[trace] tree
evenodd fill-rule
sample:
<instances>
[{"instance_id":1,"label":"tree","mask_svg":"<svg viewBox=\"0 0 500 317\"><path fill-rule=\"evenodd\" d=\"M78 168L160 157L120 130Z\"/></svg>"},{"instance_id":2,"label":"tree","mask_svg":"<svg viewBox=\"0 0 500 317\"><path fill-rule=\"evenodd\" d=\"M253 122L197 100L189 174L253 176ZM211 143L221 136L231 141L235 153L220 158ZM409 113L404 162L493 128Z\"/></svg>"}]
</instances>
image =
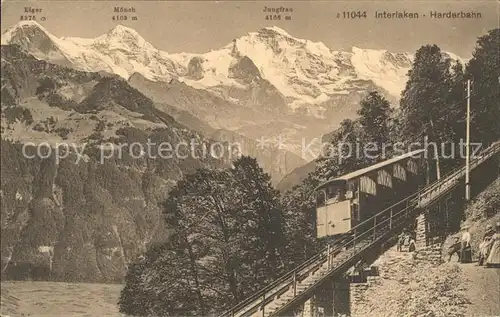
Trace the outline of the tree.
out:
<instances>
[{"instance_id":1,"label":"tree","mask_svg":"<svg viewBox=\"0 0 500 317\"><path fill-rule=\"evenodd\" d=\"M455 61L452 67L451 73L450 86L447 103L454 106L448 108L449 111L445 112L445 117L443 129L443 134L446 139L457 141L461 138L465 138L465 117L466 113L465 109L466 99L465 101L466 93L464 88L466 83L464 71L464 68L461 62Z\"/></svg>"},{"instance_id":2,"label":"tree","mask_svg":"<svg viewBox=\"0 0 500 317\"><path fill-rule=\"evenodd\" d=\"M448 151L455 151L455 153L460 153L460 140L465 139L466 125L465 126L466 115L465 106L466 102L465 98L466 94L464 87L465 80L464 67L460 61L455 61L451 70L450 91L447 97L447 105L453 105L449 107L447 112L445 113L441 124L441 140L444 142L449 142L451 146L447 146ZM458 159L443 161L443 168L449 170L457 167L457 165L462 164L462 160Z\"/></svg>"},{"instance_id":3,"label":"tree","mask_svg":"<svg viewBox=\"0 0 500 317\"><path fill-rule=\"evenodd\" d=\"M359 121L363 131L365 142L375 142L380 147L389 142L390 122L392 111L390 104L384 97L377 92L375 90L362 100L360 109L358 111L358 115L360 115Z\"/></svg>"},{"instance_id":4,"label":"tree","mask_svg":"<svg viewBox=\"0 0 500 317\"><path fill-rule=\"evenodd\" d=\"M286 246L286 269L287 271L292 269L318 252L320 245L315 234L316 230L315 225L316 203L313 189L320 183L319 178L319 173L316 171L308 175L304 181L283 195L282 200L282 204L284 212L284 230L286 234L287 241Z\"/></svg>"},{"instance_id":5,"label":"tree","mask_svg":"<svg viewBox=\"0 0 500 317\"><path fill-rule=\"evenodd\" d=\"M435 148L436 170L439 177L441 171L438 149L443 144L450 140L451 135L450 130L450 122L456 122L454 116L459 112L462 105L451 98L455 88L456 82L454 82L451 71L451 60L447 55L442 53L439 47L435 45L427 45L421 47L416 53L414 62L408 74L409 78L407 82L400 101L402 130L406 137L406 141L412 142L421 140L425 134L429 137L429 141L436 144Z\"/></svg>"},{"instance_id":6,"label":"tree","mask_svg":"<svg viewBox=\"0 0 500 317\"><path fill-rule=\"evenodd\" d=\"M180 242L179 247L187 251L190 261L189 266L195 281L193 286L197 296L197 314L205 315L215 308L223 308L238 300L242 295L242 290L238 288L237 276L239 267L239 258L243 256L240 247L244 235L239 224L237 205L239 198L230 173L226 170L217 170L199 169L194 173L185 177L170 193L169 198L165 204L165 217L167 222L174 230L174 235Z\"/></svg>"},{"instance_id":7,"label":"tree","mask_svg":"<svg viewBox=\"0 0 500 317\"><path fill-rule=\"evenodd\" d=\"M476 47L473 53L473 57L469 62L466 68L466 77L473 80L471 103L472 120L471 125L471 139L487 143L490 143L500 139L500 107L499 103L500 97L500 57L498 52L500 45L500 27L489 31L486 35L479 38L476 43Z\"/></svg>"},{"instance_id":8,"label":"tree","mask_svg":"<svg viewBox=\"0 0 500 317\"><path fill-rule=\"evenodd\" d=\"M340 127L334 132L331 135L328 148L324 148L322 154L317 160L317 174L323 181L358 169L364 167L368 163L363 156L363 135L359 120L355 120L345 119L340 123Z\"/></svg>"},{"instance_id":9,"label":"tree","mask_svg":"<svg viewBox=\"0 0 500 317\"><path fill-rule=\"evenodd\" d=\"M427 45L421 47L416 53L414 62L409 72L409 78L404 89L400 103L401 108L404 119L403 123L405 133L413 140L418 140L425 134L434 140L438 140L441 136L442 132L441 128L451 105L447 105L448 98L450 90L451 77L450 70L450 59L443 54L438 46L434 45Z\"/></svg>"},{"instance_id":10,"label":"tree","mask_svg":"<svg viewBox=\"0 0 500 317\"><path fill-rule=\"evenodd\" d=\"M173 231L168 246L162 249L159 255L147 257L149 260L131 268L127 277L127 285L121 297L130 299L132 303L138 303L144 296L151 296L153 300L137 311L160 315L207 315L221 312L262 287L272 279L282 273L285 265L282 260L285 250L285 241L281 224L283 219L278 192L272 188L269 175L265 174L254 159L245 156L235 161L232 169L220 170L199 169L194 173L186 176L174 187L164 205L164 216L166 224ZM134 312L136 308L122 301L121 305L123 312ZM161 303L160 294L168 294L169 300ZM136 290L136 296L132 290Z\"/></svg>"},{"instance_id":11,"label":"tree","mask_svg":"<svg viewBox=\"0 0 500 317\"><path fill-rule=\"evenodd\" d=\"M231 171L238 193L241 197L239 209L239 218L246 235L255 239L246 241L249 243L243 247L247 248L244 253L249 256L247 264L253 266L254 270L252 276L247 277L247 280L254 280L254 285L248 285L247 287L253 288L264 284L277 277L284 265L280 259L284 252L284 248L285 242L282 229L282 212L279 197L279 192L272 187L270 176L264 172L259 166L256 159L247 156L243 156L233 163L234 167Z\"/></svg>"},{"instance_id":12,"label":"tree","mask_svg":"<svg viewBox=\"0 0 500 317\"><path fill-rule=\"evenodd\" d=\"M196 316L197 306L196 294L193 290L194 278L190 270L188 253L186 251L178 248L175 242L162 245L152 246L146 253L134 263L130 265L126 277L126 284L121 293L119 302L120 312L126 314L136 316Z\"/></svg>"}]
</instances>

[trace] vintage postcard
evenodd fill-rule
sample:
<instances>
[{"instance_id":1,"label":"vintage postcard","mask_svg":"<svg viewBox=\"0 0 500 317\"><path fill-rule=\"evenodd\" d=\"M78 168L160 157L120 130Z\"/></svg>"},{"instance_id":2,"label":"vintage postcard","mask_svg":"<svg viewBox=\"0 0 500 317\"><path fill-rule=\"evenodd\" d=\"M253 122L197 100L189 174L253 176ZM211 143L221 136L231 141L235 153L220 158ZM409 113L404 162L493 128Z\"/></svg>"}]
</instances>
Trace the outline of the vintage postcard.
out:
<instances>
[{"instance_id":1,"label":"vintage postcard","mask_svg":"<svg viewBox=\"0 0 500 317\"><path fill-rule=\"evenodd\" d=\"M1 317L165 316L260 317L282 316L423 317L500 316L500 1L398 1L263 1L63 1L1 0Z\"/></svg>"}]
</instances>

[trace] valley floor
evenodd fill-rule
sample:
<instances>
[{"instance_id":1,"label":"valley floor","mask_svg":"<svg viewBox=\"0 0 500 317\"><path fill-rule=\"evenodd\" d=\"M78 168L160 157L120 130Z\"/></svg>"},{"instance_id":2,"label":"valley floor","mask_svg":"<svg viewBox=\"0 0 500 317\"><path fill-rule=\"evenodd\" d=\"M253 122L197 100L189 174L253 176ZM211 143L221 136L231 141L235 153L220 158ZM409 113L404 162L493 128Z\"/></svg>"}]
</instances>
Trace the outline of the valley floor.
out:
<instances>
[{"instance_id":1,"label":"valley floor","mask_svg":"<svg viewBox=\"0 0 500 317\"><path fill-rule=\"evenodd\" d=\"M120 292L123 286L118 284L81 284L50 282L18 282L10 281L1 283L1 316L20 317L28 316L45 317L67 316L76 317L118 317L122 315L118 312L118 303Z\"/></svg>"}]
</instances>

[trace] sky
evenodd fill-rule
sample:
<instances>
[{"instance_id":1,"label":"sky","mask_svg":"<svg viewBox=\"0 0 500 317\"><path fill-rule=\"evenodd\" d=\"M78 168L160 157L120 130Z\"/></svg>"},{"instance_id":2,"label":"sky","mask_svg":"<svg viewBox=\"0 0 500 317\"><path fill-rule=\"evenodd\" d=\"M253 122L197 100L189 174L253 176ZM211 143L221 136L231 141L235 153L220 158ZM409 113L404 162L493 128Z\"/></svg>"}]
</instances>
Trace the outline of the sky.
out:
<instances>
[{"instance_id":1,"label":"sky","mask_svg":"<svg viewBox=\"0 0 500 317\"><path fill-rule=\"evenodd\" d=\"M106 33L118 23L133 28L158 49L171 53L183 52L202 53L225 46L234 39L267 26L277 26L285 30L294 37L323 43L333 50L349 51L353 46L372 49L384 49L394 52L414 52L421 46L427 44L436 44L445 50L466 58L471 56L477 37L485 34L490 29L499 27L499 15L500 3L494 0L484 1L479 0L471 1L397 1L393 0L381 1L291 1L284 2L270 1L98 1L22 1L3 0L2 4L1 17L1 27L2 33L20 20L26 6L42 9L41 13L35 13L37 21L58 37L65 36L90 38ZM481 13L482 19L429 19L430 11L446 12L473 11ZM273 21L265 20L264 6L292 8L291 20L284 20L284 13L281 21ZM374 19L375 12L388 11L418 12L422 16L418 19ZM129 20L120 22L112 21L114 6L134 7L136 12L127 15ZM368 18L342 19L343 11L366 12ZM138 20L132 21L132 16L136 16Z\"/></svg>"}]
</instances>

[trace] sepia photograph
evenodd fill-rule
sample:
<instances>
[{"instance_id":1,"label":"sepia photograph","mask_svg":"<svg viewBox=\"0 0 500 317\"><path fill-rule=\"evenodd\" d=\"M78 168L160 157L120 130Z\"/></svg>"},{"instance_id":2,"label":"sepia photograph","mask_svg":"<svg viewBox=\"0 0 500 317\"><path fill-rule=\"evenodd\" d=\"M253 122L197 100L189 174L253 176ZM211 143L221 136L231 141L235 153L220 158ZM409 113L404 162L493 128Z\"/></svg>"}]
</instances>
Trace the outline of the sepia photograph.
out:
<instances>
[{"instance_id":1,"label":"sepia photograph","mask_svg":"<svg viewBox=\"0 0 500 317\"><path fill-rule=\"evenodd\" d=\"M490 0L345 0L227 0L143 0L1 0L1 103L0 134L1 294L0 317L500 317L500 1Z\"/></svg>"}]
</instances>

